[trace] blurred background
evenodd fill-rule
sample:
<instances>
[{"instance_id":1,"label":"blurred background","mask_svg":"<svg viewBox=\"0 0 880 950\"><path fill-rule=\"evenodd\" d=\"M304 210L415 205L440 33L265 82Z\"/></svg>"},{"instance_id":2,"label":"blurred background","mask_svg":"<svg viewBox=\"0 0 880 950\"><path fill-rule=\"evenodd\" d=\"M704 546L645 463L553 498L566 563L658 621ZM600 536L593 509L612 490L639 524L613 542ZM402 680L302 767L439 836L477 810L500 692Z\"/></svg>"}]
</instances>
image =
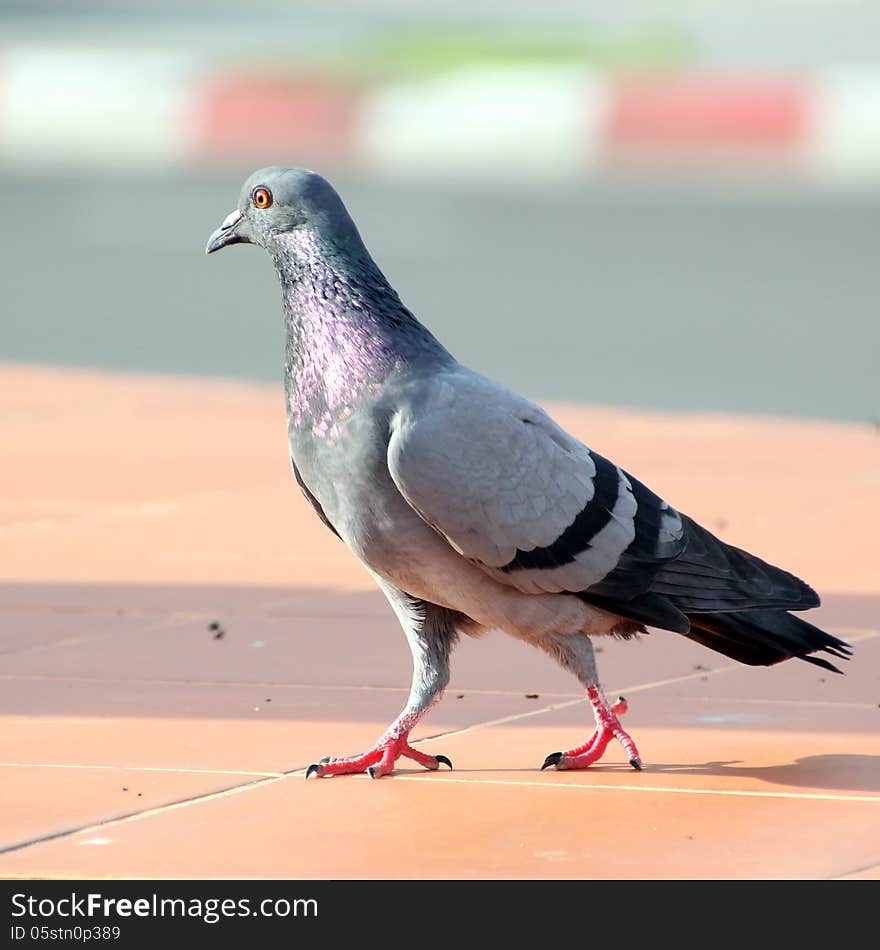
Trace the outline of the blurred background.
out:
<instances>
[{"instance_id":1,"label":"blurred background","mask_svg":"<svg viewBox=\"0 0 880 950\"><path fill-rule=\"evenodd\" d=\"M310 165L336 183L377 261L408 304L462 361L536 398L674 409L715 409L846 420L880 426L880 276L880 5L868 0L671 0L642 3L508 0L504 3L252 0L8 0L0 3L0 267L2 278L0 361L64 364L169 373L280 380L281 329L276 284L265 254L248 247L204 258L206 237L235 205L243 177L266 164Z\"/></svg>"}]
</instances>

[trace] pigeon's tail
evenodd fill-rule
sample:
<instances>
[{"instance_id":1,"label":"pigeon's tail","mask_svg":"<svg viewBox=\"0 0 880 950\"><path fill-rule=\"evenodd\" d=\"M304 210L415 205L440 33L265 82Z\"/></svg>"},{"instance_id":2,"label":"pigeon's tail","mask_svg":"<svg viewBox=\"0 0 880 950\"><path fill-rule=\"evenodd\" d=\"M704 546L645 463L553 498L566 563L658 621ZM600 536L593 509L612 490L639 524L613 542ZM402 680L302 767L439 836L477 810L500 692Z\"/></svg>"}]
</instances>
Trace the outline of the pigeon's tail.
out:
<instances>
[{"instance_id":1,"label":"pigeon's tail","mask_svg":"<svg viewBox=\"0 0 880 950\"><path fill-rule=\"evenodd\" d=\"M820 600L815 591L798 577L767 562L746 551L727 544L686 516L682 515L684 547L680 554L661 564L651 581L649 591L620 604L617 609L624 616L678 632L718 652L745 664L769 666L794 657L837 672L829 661L809 655L822 650L833 658L846 659L852 653L847 644L792 613L819 606Z\"/></svg>"},{"instance_id":2,"label":"pigeon's tail","mask_svg":"<svg viewBox=\"0 0 880 950\"><path fill-rule=\"evenodd\" d=\"M827 660L810 655L816 651L823 651L839 659L849 659L852 652L851 647L843 641L785 610L771 609L687 614L691 629L684 636L745 664L769 666L795 657L833 672L842 672Z\"/></svg>"}]
</instances>

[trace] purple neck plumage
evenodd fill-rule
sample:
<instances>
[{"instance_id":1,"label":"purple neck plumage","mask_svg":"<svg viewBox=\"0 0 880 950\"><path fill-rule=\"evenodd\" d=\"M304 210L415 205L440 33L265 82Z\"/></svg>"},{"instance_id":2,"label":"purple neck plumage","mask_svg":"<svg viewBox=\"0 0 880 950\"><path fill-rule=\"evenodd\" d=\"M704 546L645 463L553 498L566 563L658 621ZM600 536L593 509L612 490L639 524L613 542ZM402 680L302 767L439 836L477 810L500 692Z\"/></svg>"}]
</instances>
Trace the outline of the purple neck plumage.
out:
<instances>
[{"instance_id":1,"label":"purple neck plumage","mask_svg":"<svg viewBox=\"0 0 880 950\"><path fill-rule=\"evenodd\" d=\"M377 393L390 373L430 362L452 360L447 352L404 306L363 246L356 232L333 244L312 231L302 229L278 236L273 259L281 282L286 325L285 380L289 419L295 425L325 426L335 415L346 412L358 399Z\"/></svg>"}]
</instances>

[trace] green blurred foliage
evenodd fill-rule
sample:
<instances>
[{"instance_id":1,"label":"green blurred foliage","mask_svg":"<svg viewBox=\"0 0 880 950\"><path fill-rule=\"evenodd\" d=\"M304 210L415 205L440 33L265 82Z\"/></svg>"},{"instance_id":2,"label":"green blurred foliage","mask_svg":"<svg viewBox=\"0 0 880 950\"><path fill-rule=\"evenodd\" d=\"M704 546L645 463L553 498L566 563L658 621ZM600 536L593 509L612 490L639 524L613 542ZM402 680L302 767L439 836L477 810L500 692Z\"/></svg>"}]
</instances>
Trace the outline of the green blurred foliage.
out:
<instances>
[{"instance_id":1,"label":"green blurred foliage","mask_svg":"<svg viewBox=\"0 0 880 950\"><path fill-rule=\"evenodd\" d=\"M675 70L689 65L697 58L695 43L687 33L678 27L657 23L629 32L612 34L575 30L511 28L500 30L496 27L480 29L442 25L427 27L423 24L378 29L344 43L293 54L285 48L266 49L259 55L250 50L246 63L250 68L338 77L350 82L365 83L423 78L477 65L564 65L590 67L607 73L628 74Z\"/></svg>"}]
</instances>

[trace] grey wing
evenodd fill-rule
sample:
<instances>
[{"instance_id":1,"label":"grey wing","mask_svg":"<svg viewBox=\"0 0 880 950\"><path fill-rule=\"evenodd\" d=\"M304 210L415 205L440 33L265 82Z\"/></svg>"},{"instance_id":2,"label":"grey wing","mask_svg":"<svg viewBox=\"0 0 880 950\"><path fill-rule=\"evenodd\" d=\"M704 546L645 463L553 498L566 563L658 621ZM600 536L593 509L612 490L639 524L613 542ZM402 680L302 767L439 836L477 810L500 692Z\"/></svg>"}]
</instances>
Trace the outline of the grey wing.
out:
<instances>
[{"instance_id":1,"label":"grey wing","mask_svg":"<svg viewBox=\"0 0 880 950\"><path fill-rule=\"evenodd\" d=\"M306 485L292 456L291 457L291 464L293 473L296 481L303 495L316 513L323 524L338 537L340 537L339 533L327 517L321 504Z\"/></svg>"},{"instance_id":2,"label":"grey wing","mask_svg":"<svg viewBox=\"0 0 880 950\"><path fill-rule=\"evenodd\" d=\"M819 604L815 591L795 576L726 543L677 511L623 470L571 437L533 404L477 376L476 381L441 383L416 411L399 414L392 427L388 459L391 476L406 501L455 548L499 580L529 593L566 591L642 623L686 633L694 616L729 611L804 609Z\"/></svg>"},{"instance_id":3,"label":"grey wing","mask_svg":"<svg viewBox=\"0 0 880 950\"><path fill-rule=\"evenodd\" d=\"M680 515L629 477L620 468L571 437L535 405L496 385L477 377L434 382L434 391L413 411L400 413L393 421L388 453L389 470L397 488L410 505L457 550L503 582L526 592L583 592L612 581L615 589L630 596L646 590L659 567L680 552L682 525Z\"/></svg>"}]
</instances>

